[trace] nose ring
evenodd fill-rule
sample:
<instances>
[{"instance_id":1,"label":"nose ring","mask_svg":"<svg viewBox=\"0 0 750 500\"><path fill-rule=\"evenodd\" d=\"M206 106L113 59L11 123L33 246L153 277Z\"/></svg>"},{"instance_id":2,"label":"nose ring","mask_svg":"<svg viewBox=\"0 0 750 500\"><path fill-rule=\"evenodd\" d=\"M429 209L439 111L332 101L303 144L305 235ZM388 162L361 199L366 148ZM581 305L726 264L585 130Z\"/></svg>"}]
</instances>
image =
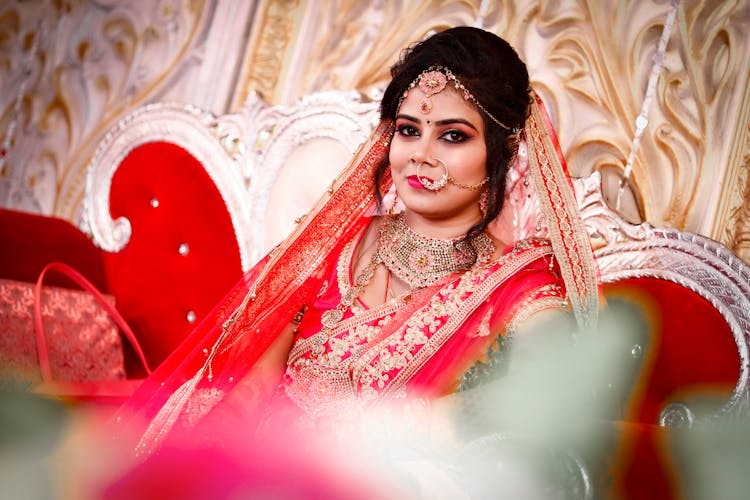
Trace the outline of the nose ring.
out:
<instances>
[{"instance_id":1,"label":"nose ring","mask_svg":"<svg viewBox=\"0 0 750 500\"><path fill-rule=\"evenodd\" d=\"M441 165L444 171L443 175L436 181L433 181L428 178L422 176L420 173L421 166L427 162L422 161L417 164L416 174L417 178L422 185L427 189L431 191L436 192L444 188L447 184L449 176L448 168L444 161L435 158L435 161Z\"/></svg>"}]
</instances>

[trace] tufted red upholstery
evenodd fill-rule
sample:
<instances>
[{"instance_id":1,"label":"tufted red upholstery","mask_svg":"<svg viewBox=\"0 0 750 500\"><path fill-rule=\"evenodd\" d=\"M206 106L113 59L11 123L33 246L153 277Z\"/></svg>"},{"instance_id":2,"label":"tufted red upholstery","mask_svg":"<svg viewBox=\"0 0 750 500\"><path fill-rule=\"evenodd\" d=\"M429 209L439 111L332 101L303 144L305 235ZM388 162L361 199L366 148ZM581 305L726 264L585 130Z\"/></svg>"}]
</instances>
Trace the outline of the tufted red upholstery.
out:
<instances>
[{"instance_id":1,"label":"tufted red upholstery","mask_svg":"<svg viewBox=\"0 0 750 500\"><path fill-rule=\"evenodd\" d=\"M153 141L132 150L118 168L112 181L110 204L112 218L125 217L131 222L132 234L127 246L118 253L104 254L104 265L108 290L116 297L118 308L137 334L152 366L159 364L241 276L240 254L229 214L219 192L202 166L185 150L173 144ZM179 251L182 244L187 244L187 254L181 255ZM188 316L192 310L196 318L191 322ZM152 200L158 200L158 206L152 206Z\"/></svg>"},{"instance_id":2,"label":"tufted red upholstery","mask_svg":"<svg viewBox=\"0 0 750 500\"><path fill-rule=\"evenodd\" d=\"M740 360L737 347L728 324L717 310L705 299L688 289L669 281L652 278L634 278L606 285L605 292L608 298L625 298L638 304L646 313L648 337L643 344L643 356L637 369L625 406L624 421L615 423L616 449L615 464L620 473L616 474L612 491L618 491L625 498L650 498L669 499L678 497L679 486L688 478L680 476L681 471L674 467L673 430L657 426L660 411L670 403L683 402L694 408L702 402L709 404L714 411L729 397L738 382L740 373Z\"/></svg>"},{"instance_id":3,"label":"tufted red upholstery","mask_svg":"<svg viewBox=\"0 0 750 500\"><path fill-rule=\"evenodd\" d=\"M218 190L202 166L185 150L173 144L156 142L136 147L118 167L112 181L110 203L113 218L124 216L131 222L132 237L124 249L116 253L105 252L96 247L86 235L69 222L58 218L0 209L0 277L34 283L43 267L52 260L67 263L83 274L100 290L115 297L116 306L137 336L152 367L159 364L241 276L240 254L229 214ZM140 366L125 344L128 375L137 377L142 375ZM52 285L77 287L62 276L52 272L44 283ZM187 244L186 255L179 254L181 244ZM152 206L152 200L158 200L158 206Z\"/></svg>"},{"instance_id":4,"label":"tufted red upholstery","mask_svg":"<svg viewBox=\"0 0 750 500\"><path fill-rule=\"evenodd\" d=\"M643 357L626 410L626 421L656 424L661 410L669 403L681 401L689 404L700 400L722 402L729 396L739 380L740 361L738 349L729 326L718 310L698 294L673 282L654 278L637 278L606 285L605 292L608 297L626 297L638 303L646 313L649 326L649 337L643 347Z\"/></svg>"}]
</instances>

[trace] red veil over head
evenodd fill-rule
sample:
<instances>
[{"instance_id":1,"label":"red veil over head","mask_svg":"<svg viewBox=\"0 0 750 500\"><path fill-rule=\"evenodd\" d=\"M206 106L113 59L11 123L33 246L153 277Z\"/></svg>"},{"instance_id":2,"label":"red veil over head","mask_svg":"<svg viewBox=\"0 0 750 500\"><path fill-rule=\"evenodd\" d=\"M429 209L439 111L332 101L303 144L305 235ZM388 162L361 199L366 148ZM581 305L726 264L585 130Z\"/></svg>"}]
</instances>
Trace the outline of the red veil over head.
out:
<instances>
[{"instance_id":1,"label":"red veil over head","mask_svg":"<svg viewBox=\"0 0 750 500\"><path fill-rule=\"evenodd\" d=\"M243 278L163 363L120 410L117 420L122 426L129 422L146 422L147 426L137 447L138 454L147 454L159 446L178 420L188 415L202 415L242 378L285 328L302 306L314 301L324 276L345 245L368 225L375 208L374 171L387 157L394 128L392 121L384 120L291 235L251 270ZM535 93L518 158L510 172L505 208L493 228L506 234L512 225L512 241L544 231L550 239L575 317L581 327L588 328L596 322L598 303L597 279L593 253L574 198L572 185L553 129L539 97ZM384 193L392 183L388 173L381 188Z\"/></svg>"}]
</instances>

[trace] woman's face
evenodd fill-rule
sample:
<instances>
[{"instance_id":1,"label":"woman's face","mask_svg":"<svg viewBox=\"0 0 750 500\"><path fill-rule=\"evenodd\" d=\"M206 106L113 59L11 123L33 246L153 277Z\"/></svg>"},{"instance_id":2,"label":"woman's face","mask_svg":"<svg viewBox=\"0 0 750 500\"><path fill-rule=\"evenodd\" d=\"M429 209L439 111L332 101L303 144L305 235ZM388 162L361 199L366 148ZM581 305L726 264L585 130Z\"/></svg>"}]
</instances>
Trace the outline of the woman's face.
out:
<instances>
[{"instance_id":1,"label":"woman's face","mask_svg":"<svg viewBox=\"0 0 750 500\"><path fill-rule=\"evenodd\" d=\"M487 153L484 131L484 124L479 111L469 103L452 87L448 86L442 92L432 95L430 99L432 105L429 113L423 114L421 104L425 96L418 88L412 89L402 103L396 118L396 131L392 141L389 157L393 179L398 195L405 207L405 213L410 227L421 234L441 238L451 238L464 235L469 228L482 218L479 208L480 189L461 188L450 182L438 191L431 191L424 187L417 177L417 167L424 162L419 171L421 177L437 182L444 173L443 162L451 178L457 183L467 185L480 183L487 175L486 167Z\"/></svg>"}]
</instances>

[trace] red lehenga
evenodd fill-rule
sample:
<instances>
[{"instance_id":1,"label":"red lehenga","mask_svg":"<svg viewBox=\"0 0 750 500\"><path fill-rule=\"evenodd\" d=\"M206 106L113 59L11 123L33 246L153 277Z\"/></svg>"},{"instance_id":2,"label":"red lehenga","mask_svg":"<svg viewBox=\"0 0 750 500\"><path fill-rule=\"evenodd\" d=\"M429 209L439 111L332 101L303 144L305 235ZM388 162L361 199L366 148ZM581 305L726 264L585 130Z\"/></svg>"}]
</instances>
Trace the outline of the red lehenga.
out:
<instances>
[{"instance_id":1,"label":"red lehenga","mask_svg":"<svg viewBox=\"0 0 750 500\"><path fill-rule=\"evenodd\" d=\"M136 451L143 456L155 451L174 430L191 428L209 416L221 415L222 401L303 307L307 308L289 356L288 367L281 382L284 395L305 418L338 418L348 412L365 412L376 405L404 397L434 398L454 391L462 375L485 354L497 338L533 312L551 307L569 307L582 328L590 327L595 323L598 305L596 274L591 246L579 215L566 168L546 113L536 95L519 156L510 180L503 217L495 227L504 234L504 240L517 242L496 262L478 264L463 274L451 275L409 297L397 297L369 310L363 304L356 305L333 331L321 334L321 314L336 306L351 284L352 248L371 221L375 206L373 172L380 161L388 155L388 145L393 133L393 123L383 122L326 194L298 226L295 231L242 279L228 295L122 407L117 418L121 426L129 422L147 422ZM512 220L513 240L508 240L507 223ZM381 188L387 192L390 179Z\"/></svg>"}]
</instances>

